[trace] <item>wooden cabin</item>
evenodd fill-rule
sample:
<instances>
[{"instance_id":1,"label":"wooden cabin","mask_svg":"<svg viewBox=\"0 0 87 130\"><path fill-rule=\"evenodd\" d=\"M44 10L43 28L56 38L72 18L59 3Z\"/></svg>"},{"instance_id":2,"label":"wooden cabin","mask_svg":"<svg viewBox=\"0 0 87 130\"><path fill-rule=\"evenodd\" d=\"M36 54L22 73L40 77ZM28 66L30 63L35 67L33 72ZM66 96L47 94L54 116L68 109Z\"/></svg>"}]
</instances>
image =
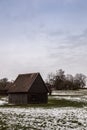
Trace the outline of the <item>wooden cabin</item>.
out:
<instances>
[{"instance_id":1,"label":"wooden cabin","mask_svg":"<svg viewBox=\"0 0 87 130\"><path fill-rule=\"evenodd\" d=\"M32 73L28 74L22 74L18 75L17 79L14 82L11 88L9 89L8 94L9 99L9 103L16 104L34 104L47 103L48 101L48 89L45 84L40 74L38 73Z\"/></svg>"}]
</instances>

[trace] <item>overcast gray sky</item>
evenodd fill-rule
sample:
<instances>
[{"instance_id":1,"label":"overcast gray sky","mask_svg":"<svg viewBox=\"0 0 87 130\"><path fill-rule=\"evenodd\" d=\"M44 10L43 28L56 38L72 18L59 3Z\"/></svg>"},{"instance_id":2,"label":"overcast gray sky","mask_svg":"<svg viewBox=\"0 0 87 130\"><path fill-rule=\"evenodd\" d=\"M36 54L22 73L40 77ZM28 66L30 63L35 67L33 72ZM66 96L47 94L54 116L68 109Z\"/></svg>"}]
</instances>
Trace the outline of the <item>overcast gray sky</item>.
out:
<instances>
[{"instance_id":1,"label":"overcast gray sky","mask_svg":"<svg viewBox=\"0 0 87 130\"><path fill-rule=\"evenodd\" d=\"M86 75L87 75L87 0L0 0L0 78L6 77L10 79L15 79L17 75L21 73L40 72L44 79L46 78L48 73L50 72L54 72L59 69L61 68L66 71L65 72L73 75L77 73L82 73Z\"/></svg>"}]
</instances>

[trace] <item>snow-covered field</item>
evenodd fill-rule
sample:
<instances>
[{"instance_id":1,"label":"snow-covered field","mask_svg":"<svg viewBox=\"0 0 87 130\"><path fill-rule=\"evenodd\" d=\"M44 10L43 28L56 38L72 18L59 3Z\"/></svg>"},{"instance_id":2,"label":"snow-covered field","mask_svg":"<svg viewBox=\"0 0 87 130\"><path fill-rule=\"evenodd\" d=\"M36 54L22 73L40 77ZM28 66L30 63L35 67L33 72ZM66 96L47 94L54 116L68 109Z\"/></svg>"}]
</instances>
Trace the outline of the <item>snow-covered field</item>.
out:
<instances>
[{"instance_id":1,"label":"snow-covered field","mask_svg":"<svg viewBox=\"0 0 87 130\"><path fill-rule=\"evenodd\" d=\"M75 96L79 95L77 96L86 95L87 95L87 89L80 89L78 90L72 90L74 91L70 90L56 90L55 92L55 89L52 93L52 95L67 95L65 96L70 95L75 95L73 96L77 95Z\"/></svg>"},{"instance_id":2,"label":"snow-covered field","mask_svg":"<svg viewBox=\"0 0 87 130\"><path fill-rule=\"evenodd\" d=\"M8 104L8 99L4 97L5 98L0 98L0 130L87 130L87 109L86 105L81 108L73 107L53 107L49 108L37 107L39 108L29 107L25 108L9 106L8 107L4 107L5 104ZM71 91L72 94L71 95L68 91L63 92L63 90L60 94L60 96L58 93L52 96L49 96L49 100L51 98L58 100L56 99L60 100L62 99L69 100L79 102L83 102L87 103L87 95L86 91L83 91L83 93L74 91L73 92Z\"/></svg>"},{"instance_id":3,"label":"snow-covered field","mask_svg":"<svg viewBox=\"0 0 87 130\"><path fill-rule=\"evenodd\" d=\"M85 108L68 108L64 107L62 108L45 109L41 108L4 108L0 108L0 126L1 130L3 129L8 130L87 130L87 109Z\"/></svg>"},{"instance_id":4,"label":"snow-covered field","mask_svg":"<svg viewBox=\"0 0 87 130\"><path fill-rule=\"evenodd\" d=\"M87 95L85 96L52 96L48 98L50 98L58 100L56 99L60 100L63 99L72 101L81 102L87 103Z\"/></svg>"}]
</instances>

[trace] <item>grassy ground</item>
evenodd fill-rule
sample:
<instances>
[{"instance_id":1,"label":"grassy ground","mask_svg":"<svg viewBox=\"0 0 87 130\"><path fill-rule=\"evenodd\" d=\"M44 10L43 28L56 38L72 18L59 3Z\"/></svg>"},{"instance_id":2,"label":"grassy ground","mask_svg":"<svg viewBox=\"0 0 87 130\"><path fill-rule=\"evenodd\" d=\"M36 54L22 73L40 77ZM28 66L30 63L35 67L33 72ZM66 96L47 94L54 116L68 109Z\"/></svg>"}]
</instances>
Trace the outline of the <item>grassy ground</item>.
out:
<instances>
[{"instance_id":1,"label":"grassy ground","mask_svg":"<svg viewBox=\"0 0 87 130\"><path fill-rule=\"evenodd\" d=\"M87 130L87 96L83 94L78 96L78 98L76 94L74 95L70 95L64 94L66 95L60 93L60 97L59 95L49 96L48 99L48 104L37 104L19 105L5 104L0 106L0 130L74 130ZM5 98L0 97L0 99L2 102ZM80 100L77 100L78 99Z\"/></svg>"},{"instance_id":2,"label":"grassy ground","mask_svg":"<svg viewBox=\"0 0 87 130\"><path fill-rule=\"evenodd\" d=\"M27 107L25 108L29 107L38 108L39 107L50 108L54 107L52 108L63 107L82 107L87 106L87 102L85 102L79 101L81 102L75 101L64 99L56 99L52 98L55 96L49 96L48 101L48 103L46 104L35 104L21 105L14 105L10 104L12 105L8 104L5 104L0 107L25 107L23 108Z\"/></svg>"},{"instance_id":3,"label":"grassy ground","mask_svg":"<svg viewBox=\"0 0 87 130\"><path fill-rule=\"evenodd\" d=\"M46 104L35 104L21 105L16 105L5 103L7 104L1 105L0 106L1 107L18 107L27 108L28 107L37 108L41 107L40 108L42 107L47 108L51 108L54 107L52 108L63 107L80 107L78 108L82 107L87 106L87 96L85 101L80 99L83 98L84 100L85 96L78 95L80 96L73 95L69 96L71 95L67 96L69 95L64 94L66 95L61 95L57 96L57 95L48 96L48 103ZM0 100L4 101L3 100L5 99L6 101L7 99L6 100L4 96L4 98L0 96ZM72 100L75 98L79 98L79 102L78 100ZM69 97L72 99L70 101L68 98Z\"/></svg>"}]
</instances>

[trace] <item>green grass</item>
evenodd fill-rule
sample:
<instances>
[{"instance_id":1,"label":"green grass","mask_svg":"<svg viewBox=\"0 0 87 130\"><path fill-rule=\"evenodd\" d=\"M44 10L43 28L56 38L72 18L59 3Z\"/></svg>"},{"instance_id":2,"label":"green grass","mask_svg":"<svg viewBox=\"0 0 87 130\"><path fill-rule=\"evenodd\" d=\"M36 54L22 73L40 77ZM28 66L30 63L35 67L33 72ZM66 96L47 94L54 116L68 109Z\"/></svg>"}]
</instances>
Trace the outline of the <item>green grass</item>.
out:
<instances>
[{"instance_id":1,"label":"green grass","mask_svg":"<svg viewBox=\"0 0 87 130\"><path fill-rule=\"evenodd\" d=\"M57 99L49 98L48 103L46 104L35 104L21 105L12 105L6 104L2 106L0 106L1 107L16 107L14 108L20 107L25 108L30 107L37 108L41 107L45 108L49 108L54 107L52 108L59 107L80 107L87 106L87 103L83 102L73 101L65 99Z\"/></svg>"},{"instance_id":2,"label":"green grass","mask_svg":"<svg viewBox=\"0 0 87 130\"><path fill-rule=\"evenodd\" d=\"M82 107L87 105L86 103L82 102L72 101L64 99L53 99L49 100L48 106L49 104L49 106L60 107Z\"/></svg>"}]
</instances>

